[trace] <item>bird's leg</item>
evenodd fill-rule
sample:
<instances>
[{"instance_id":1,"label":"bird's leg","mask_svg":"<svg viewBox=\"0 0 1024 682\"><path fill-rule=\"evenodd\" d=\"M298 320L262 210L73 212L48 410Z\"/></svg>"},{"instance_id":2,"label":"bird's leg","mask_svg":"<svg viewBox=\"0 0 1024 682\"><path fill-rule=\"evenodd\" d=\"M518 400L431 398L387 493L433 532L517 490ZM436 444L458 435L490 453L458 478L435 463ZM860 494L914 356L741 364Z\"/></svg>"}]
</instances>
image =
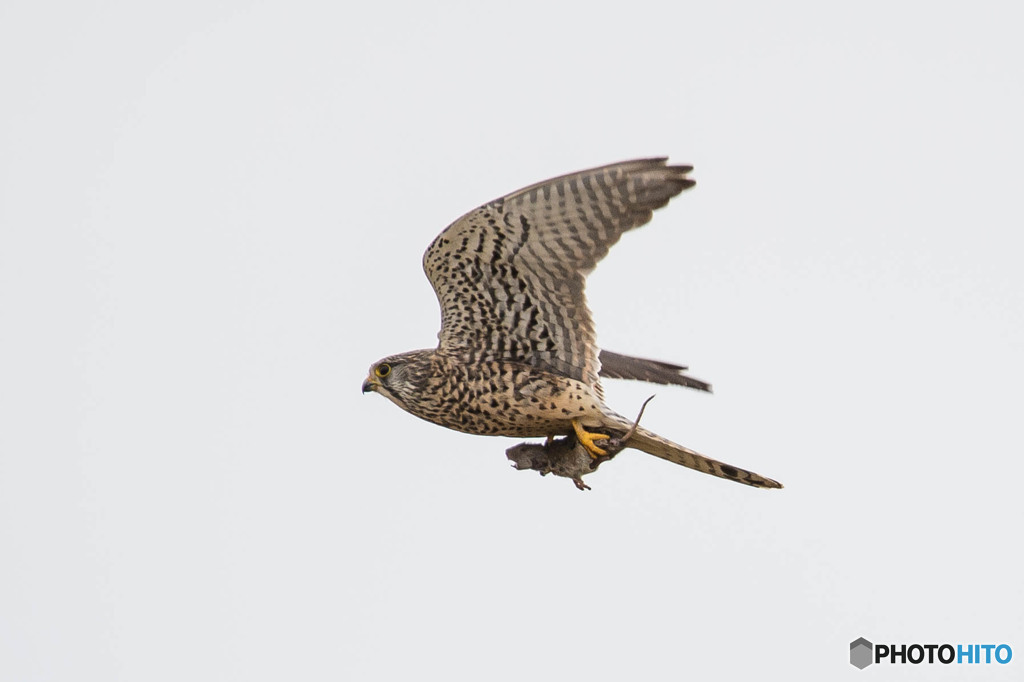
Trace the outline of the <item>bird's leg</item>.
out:
<instances>
[{"instance_id":1,"label":"bird's leg","mask_svg":"<svg viewBox=\"0 0 1024 682\"><path fill-rule=\"evenodd\" d=\"M599 456L607 455L606 451L598 447L594 443L595 440L608 440L608 436L598 433L587 432L584 428L579 418L574 418L571 422L578 440L592 457L596 459Z\"/></svg>"}]
</instances>

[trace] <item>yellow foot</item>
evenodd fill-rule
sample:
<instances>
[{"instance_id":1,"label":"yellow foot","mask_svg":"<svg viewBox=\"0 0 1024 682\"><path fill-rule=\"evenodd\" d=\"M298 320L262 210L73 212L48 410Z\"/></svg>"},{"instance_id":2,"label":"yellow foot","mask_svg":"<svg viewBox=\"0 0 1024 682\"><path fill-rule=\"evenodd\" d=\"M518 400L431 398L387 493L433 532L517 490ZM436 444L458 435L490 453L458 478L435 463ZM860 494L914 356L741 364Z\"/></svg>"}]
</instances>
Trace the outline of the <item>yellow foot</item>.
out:
<instances>
[{"instance_id":1,"label":"yellow foot","mask_svg":"<svg viewBox=\"0 0 1024 682\"><path fill-rule=\"evenodd\" d=\"M608 436L598 433L587 432L582 425L580 419L574 418L572 421L572 425L579 441L593 458L607 454L606 451L596 446L593 441L597 440L608 439Z\"/></svg>"}]
</instances>

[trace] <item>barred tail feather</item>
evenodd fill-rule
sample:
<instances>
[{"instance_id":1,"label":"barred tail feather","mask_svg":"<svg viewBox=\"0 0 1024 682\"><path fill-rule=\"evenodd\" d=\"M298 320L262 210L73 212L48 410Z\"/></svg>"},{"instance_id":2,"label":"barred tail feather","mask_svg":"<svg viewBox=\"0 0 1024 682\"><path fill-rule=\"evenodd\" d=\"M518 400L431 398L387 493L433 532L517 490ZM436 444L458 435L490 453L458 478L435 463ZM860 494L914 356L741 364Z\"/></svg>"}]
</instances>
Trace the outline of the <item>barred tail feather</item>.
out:
<instances>
[{"instance_id":1,"label":"barred tail feather","mask_svg":"<svg viewBox=\"0 0 1024 682\"><path fill-rule=\"evenodd\" d=\"M639 426L628 442L628 447L634 448L692 469L747 485L760 488L782 488L783 484L757 474L707 457L685 447L672 442Z\"/></svg>"}]
</instances>

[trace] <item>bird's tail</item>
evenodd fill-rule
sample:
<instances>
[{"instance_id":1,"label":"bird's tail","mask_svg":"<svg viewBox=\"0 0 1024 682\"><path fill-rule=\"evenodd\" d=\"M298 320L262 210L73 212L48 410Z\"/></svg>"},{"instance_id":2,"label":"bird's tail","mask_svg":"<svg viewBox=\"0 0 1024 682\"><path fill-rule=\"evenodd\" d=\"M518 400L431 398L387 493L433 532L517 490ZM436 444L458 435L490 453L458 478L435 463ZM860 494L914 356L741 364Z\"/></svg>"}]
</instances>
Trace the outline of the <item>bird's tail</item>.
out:
<instances>
[{"instance_id":1,"label":"bird's tail","mask_svg":"<svg viewBox=\"0 0 1024 682\"><path fill-rule=\"evenodd\" d=\"M685 447L672 442L642 427L637 427L635 433L629 438L627 446L634 448L692 469L747 485L760 488L783 488L782 484L776 481L757 474L707 457Z\"/></svg>"}]
</instances>

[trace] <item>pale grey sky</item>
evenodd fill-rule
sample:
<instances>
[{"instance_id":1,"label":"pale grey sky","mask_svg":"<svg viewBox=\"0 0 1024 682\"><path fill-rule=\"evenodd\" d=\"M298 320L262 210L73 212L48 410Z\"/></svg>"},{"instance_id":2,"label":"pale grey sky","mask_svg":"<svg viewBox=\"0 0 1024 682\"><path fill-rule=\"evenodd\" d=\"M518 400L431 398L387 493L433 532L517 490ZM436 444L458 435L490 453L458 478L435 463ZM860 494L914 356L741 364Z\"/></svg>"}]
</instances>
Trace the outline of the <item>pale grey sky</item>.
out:
<instances>
[{"instance_id":1,"label":"pale grey sky","mask_svg":"<svg viewBox=\"0 0 1024 682\"><path fill-rule=\"evenodd\" d=\"M1024 207L1024 48L1012 3L650 3L383 3L220 2L5 2L0 9L0 545L0 680L636 680L905 678L902 667L858 671L847 663L849 641L1011 644L1012 664L970 670L981 679L1010 679L1024 661L1021 392L1024 381ZM785 482L785 491L761 491L710 478L630 450L602 467L583 494L565 480L512 471L503 450L517 441L463 435L421 422L359 387L372 360L434 343L440 317L419 258L442 227L477 204L546 177L627 158L664 154L695 167L697 186L615 247L587 288L602 344L613 350L685 363L717 393L607 381L609 405L629 415L654 391L644 424L680 443ZM956 679L960 668L912 672Z\"/></svg>"}]
</instances>

